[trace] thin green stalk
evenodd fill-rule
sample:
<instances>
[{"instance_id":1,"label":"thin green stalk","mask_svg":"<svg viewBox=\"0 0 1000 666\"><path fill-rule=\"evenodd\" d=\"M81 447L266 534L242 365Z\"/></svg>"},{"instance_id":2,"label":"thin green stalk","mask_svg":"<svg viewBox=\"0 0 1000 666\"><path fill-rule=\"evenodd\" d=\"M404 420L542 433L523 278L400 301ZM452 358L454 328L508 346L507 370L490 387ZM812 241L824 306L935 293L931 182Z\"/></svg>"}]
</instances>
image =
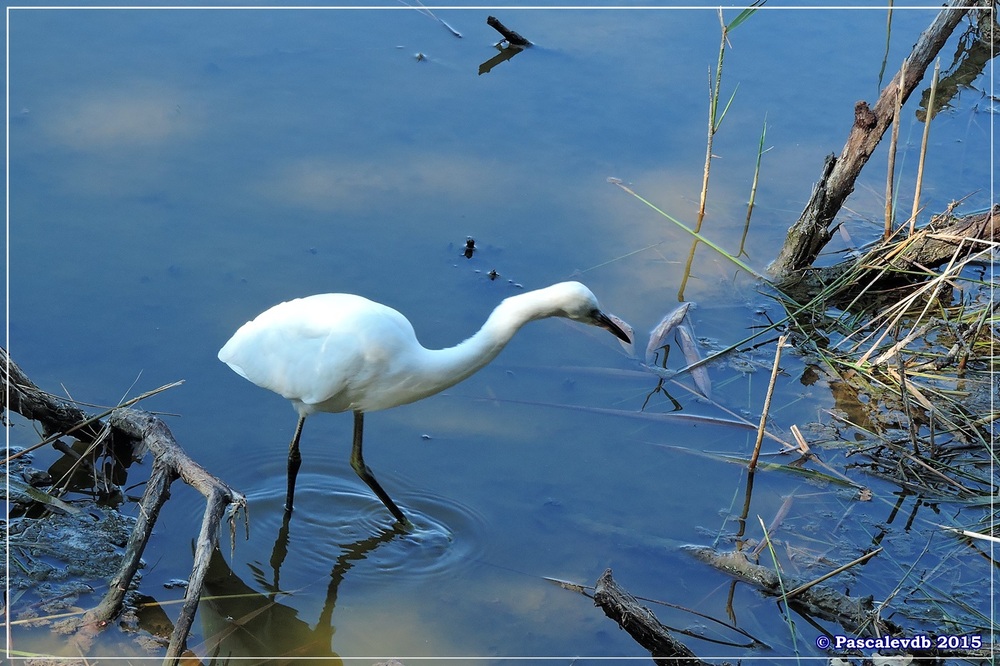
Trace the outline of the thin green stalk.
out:
<instances>
[{"instance_id":1,"label":"thin green stalk","mask_svg":"<svg viewBox=\"0 0 1000 666\"><path fill-rule=\"evenodd\" d=\"M767 549L771 557L776 577L778 580L783 600L787 594L781 572L779 562L771 539L766 526L760 516L757 516L763 532L763 539L767 546ZM797 645L795 625L788 610L788 606L786 601L783 608L782 613L788 627L792 644L797 654Z\"/></svg>"},{"instance_id":2,"label":"thin green stalk","mask_svg":"<svg viewBox=\"0 0 1000 666\"><path fill-rule=\"evenodd\" d=\"M881 90L884 75L889 55L891 39L893 11L894 0L889 0L886 25L886 32L885 47L878 78L878 86L877 90Z\"/></svg>"},{"instance_id":3,"label":"thin green stalk","mask_svg":"<svg viewBox=\"0 0 1000 666\"><path fill-rule=\"evenodd\" d=\"M745 245L748 234L759 178L762 156L767 151L764 148L766 133L766 121L767 117L765 112L765 117L758 148L750 195L748 202L746 219L741 238L739 249L736 256L748 256L745 250Z\"/></svg>"},{"instance_id":4,"label":"thin green stalk","mask_svg":"<svg viewBox=\"0 0 1000 666\"><path fill-rule=\"evenodd\" d=\"M700 232L700 227L704 217L706 205L714 136L718 130L720 124L717 120L717 114L719 95L721 86L722 72L727 36L727 28L722 19L722 11L720 7L719 12L719 18L721 26L721 37L714 84L711 78L711 68L709 72L709 102L708 125L705 162L703 172L703 179L696 225L695 230Z\"/></svg>"},{"instance_id":5,"label":"thin green stalk","mask_svg":"<svg viewBox=\"0 0 1000 666\"><path fill-rule=\"evenodd\" d=\"M709 69L709 90L710 96L709 103L708 128L705 163L703 173L703 181L695 230L699 231L705 214L714 136L719 129L723 120L735 97L736 88L729 98L721 113L718 113L724 59L729 33L734 30L756 12L758 8L764 4L767 0L755 0L750 7L746 8L728 24L724 23L721 8L718 10L721 29L721 36L714 83L712 81L712 73Z\"/></svg>"},{"instance_id":6,"label":"thin green stalk","mask_svg":"<svg viewBox=\"0 0 1000 666\"><path fill-rule=\"evenodd\" d=\"M712 80L712 71L709 67L709 107L705 162L703 172L703 180L694 232L699 233L705 216L714 137L734 99L738 85L719 114L718 108L725 52L728 41L728 34L748 19L767 0L755 0L751 5L743 10L728 24L724 22L721 7L718 11L721 33L720 44L714 82ZM680 300L684 300L684 293L697 247L697 236L691 248L679 285L678 296Z\"/></svg>"},{"instance_id":7,"label":"thin green stalk","mask_svg":"<svg viewBox=\"0 0 1000 666\"><path fill-rule=\"evenodd\" d=\"M616 185L667 219L687 233L705 244L736 265L756 278L768 282L767 278L738 258L731 255L715 243L698 232L677 220L655 205L638 194L622 182L611 181Z\"/></svg>"}]
</instances>

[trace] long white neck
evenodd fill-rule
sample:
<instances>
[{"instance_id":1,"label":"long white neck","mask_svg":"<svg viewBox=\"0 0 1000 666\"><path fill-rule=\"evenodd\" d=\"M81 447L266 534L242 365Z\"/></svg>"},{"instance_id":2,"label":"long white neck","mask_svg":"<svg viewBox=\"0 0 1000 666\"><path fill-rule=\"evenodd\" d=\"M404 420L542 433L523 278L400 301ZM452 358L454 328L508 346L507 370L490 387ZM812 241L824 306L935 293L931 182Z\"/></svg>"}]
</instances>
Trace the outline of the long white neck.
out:
<instances>
[{"instance_id":1,"label":"long white neck","mask_svg":"<svg viewBox=\"0 0 1000 666\"><path fill-rule=\"evenodd\" d=\"M478 332L463 342L453 347L437 350L423 350L421 354L421 389L429 395L445 389L469 377L494 359L523 325L530 321L562 314L554 292L548 288L522 294L508 298L498 305Z\"/></svg>"}]
</instances>

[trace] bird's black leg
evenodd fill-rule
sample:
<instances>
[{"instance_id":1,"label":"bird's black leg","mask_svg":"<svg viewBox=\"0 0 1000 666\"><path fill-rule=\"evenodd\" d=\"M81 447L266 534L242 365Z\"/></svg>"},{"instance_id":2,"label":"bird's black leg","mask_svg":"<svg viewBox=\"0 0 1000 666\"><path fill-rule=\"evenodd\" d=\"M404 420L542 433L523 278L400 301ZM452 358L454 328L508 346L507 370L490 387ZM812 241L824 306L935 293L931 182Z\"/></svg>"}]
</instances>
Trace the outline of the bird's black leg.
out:
<instances>
[{"instance_id":1,"label":"bird's black leg","mask_svg":"<svg viewBox=\"0 0 1000 666\"><path fill-rule=\"evenodd\" d=\"M408 526L409 522L407 518L378 483L364 461L362 452L363 430L363 412L354 411L354 432L351 459L351 466L363 481L368 485L402 526Z\"/></svg>"},{"instance_id":2,"label":"bird's black leg","mask_svg":"<svg viewBox=\"0 0 1000 666\"><path fill-rule=\"evenodd\" d=\"M292 511L293 505L295 483L297 474L301 464L301 456L299 450L299 442L305 418L300 416L296 428L293 438L290 444L287 465L287 486L285 508L286 513Z\"/></svg>"}]
</instances>

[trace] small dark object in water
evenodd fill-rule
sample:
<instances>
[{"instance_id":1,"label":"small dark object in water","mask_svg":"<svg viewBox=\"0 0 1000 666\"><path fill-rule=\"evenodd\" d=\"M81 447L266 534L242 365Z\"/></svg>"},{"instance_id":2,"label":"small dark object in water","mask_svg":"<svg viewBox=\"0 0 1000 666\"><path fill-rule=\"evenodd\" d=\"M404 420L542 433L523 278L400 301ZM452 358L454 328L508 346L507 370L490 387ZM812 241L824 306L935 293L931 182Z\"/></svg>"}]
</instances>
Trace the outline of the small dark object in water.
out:
<instances>
[{"instance_id":1,"label":"small dark object in water","mask_svg":"<svg viewBox=\"0 0 1000 666\"><path fill-rule=\"evenodd\" d=\"M489 279L492 281L492 280L496 280L499 276L499 274L495 269L491 269L488 274Z\"/></svg>"},{"instance_id":2,"label":"small dark object in water","mask_svg":"<svg viewBox=\"0 0 1000 666\"><path fill-rule=\"evenodd\" d=\"M523 37L515 31L510 30L497 19L490 15L487 19L487 24L499 32L510 45L525 47L530 46L531 42Z\"/></svg>"},{"instance_id":3,"label":"small dark object in water","mask_svg":"<svg viewBox=\"0 0 1000 666\"><path fill-rule=\"evenodd\" d=\"M467 237L465 248L463 253L466 258L472 258L477 248L476 248L474 239L471 237Z\"/></svg>"}]
</instances>

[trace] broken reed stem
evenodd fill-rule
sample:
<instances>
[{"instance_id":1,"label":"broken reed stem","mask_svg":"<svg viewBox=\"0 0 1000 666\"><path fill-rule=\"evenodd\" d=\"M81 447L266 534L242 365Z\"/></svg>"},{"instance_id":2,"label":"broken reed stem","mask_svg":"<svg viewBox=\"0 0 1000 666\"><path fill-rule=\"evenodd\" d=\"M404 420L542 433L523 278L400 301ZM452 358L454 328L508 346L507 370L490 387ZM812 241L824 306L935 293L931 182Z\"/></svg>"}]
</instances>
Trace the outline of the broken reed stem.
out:
<instances>
[{"instance_id":1,"label":"broken reed stem","mask_svg":"<svg viewBox=\"0 0 1000 666\"><path fill-rule=\"evenodd\" d=\"M913 452L915 456L920 456L919 443L919 439L917 435L917 427L914 420L914 415L910 403L907 386L906 371L905 365L902 354L896 354L899 378L898 376L900 396L907 422L909 436L913 447Z\"/></svg>"},{"instance_id":2,"label":"broken reed stem","mask_svg":"<svg viewBox=\"0 0 1000 666\"><path fill-rule=\"evenodd\" d=\"M779 369L781 350L785 344L789 335L786 333L780 336L777 342L773 366L757 432L754 448L748 467L749 472L754 472L758 460L761 446L765 431L766 420L769 412L770 404Z\"/></svg>"},{"instance_id":3,"label":"broken reed stem","mask_svg":"<svg viewBox=\"0 0 1000 666\"><path fill-rule=\"evenodd\" d=\"M74 460L72 463L60 477L49 485L48 489L51 494L61 497L69 490L69 481L74 473L84 467L84 472L89 471L94 488L102 485L107 488L109 482L103 470L99 472L87 457L94 453L103 443L110 433L110 429L105 425L95 439L87 444L85 452L81 455L60 440L56 440L52 444L54 449Z\"/></svg>"},{"instance_id":4,"label":"broken reed stem","mask_svg":"<svg viewBox=\"0 0 1000 666\"><path fill-rule=\"evenodd\" d=\"M959 255L964 239L959 244L947 266L937 275L897 303L880 313L869 322L868 326L873 328L888 320L891 314L893 318L885 325L876 341L872 345L857 362L858 368L867 362L871 355L875 353L884 340L896 327L912 306L922 297L926 302L916 319L917 322L923 321L943 286L967 263L969 259L959 260ZM954 267L958 262L958 269Z\"/></svg>"},{"instance_id":5,"label":"broken reed stem","mask_svg":"<svg viewBox=\"0 0 1000 666\"><path fill-rule=\"evenodd\" d=\"M897 88L888 157L885 204L885 216L883 241L888 242L892 235L894 200L894 173L899 131L901 109L903 96L903 83L905 79L907 62L905 59L901 68L901 74Z\"/></svg>"},{"instance_id":6,"label":"broken reed stem","mask_svg":"<svg viewBox=\"0 0 1000 666\"><path fill-rule=\"evenodd\" d=\"M912 236L914 232L915 220L920 207L919 205L922 186L923 172L931 122L933 114L940 63L940 57L935 62L926 112L922 139L912 211L909 220L909 232Z\"/></svg>"},{"instance_id":7,"label":"broken reed stem","mask_svg":"<svg viewBox=\"0 0 1000 666\"><path fill-rule=\"evenodd\" d=\"M951 486L964 493L969 497L973 497L977 494L956 480L949 477L940 471L929 465L918 457L911 454L905 450L899 449L898 452L901 456L908 459Z\"/></svg>"}]
</instances>

